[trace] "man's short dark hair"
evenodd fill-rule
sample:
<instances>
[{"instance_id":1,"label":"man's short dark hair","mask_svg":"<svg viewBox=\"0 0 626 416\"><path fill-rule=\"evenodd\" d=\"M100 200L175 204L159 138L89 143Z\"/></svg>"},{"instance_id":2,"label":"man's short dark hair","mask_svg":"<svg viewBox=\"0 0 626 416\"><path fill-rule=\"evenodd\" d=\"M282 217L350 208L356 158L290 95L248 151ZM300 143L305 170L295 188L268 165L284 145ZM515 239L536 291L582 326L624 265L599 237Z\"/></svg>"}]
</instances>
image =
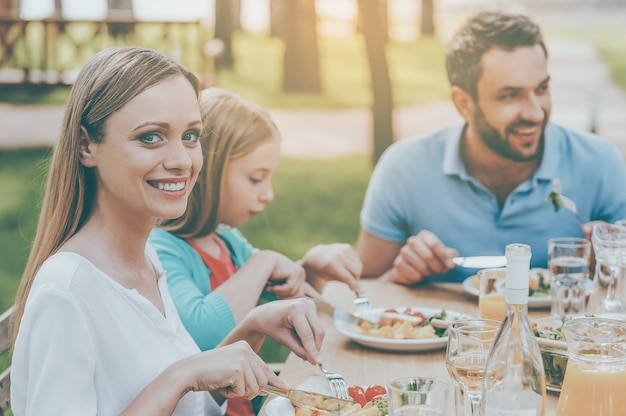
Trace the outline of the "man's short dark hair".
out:
<instances>
[{"instance_id":1,"label":"man's short dark hair","mask_svg":"<svg viewBox=\"0 0 626 416\"><path fill-rule=\"evenodd\" d=\"M477 84L482 73L481 58L490 49L496 47L509 51L519 47L540 45L547 57L547 52L539 26L529 18L523 15L500 12L481 12L468 20L466 24L457 31L448 45L446 56L446 69L451 86L458 86L470 94L473 98L477 100Z\"/></svg>"}]
</instances>

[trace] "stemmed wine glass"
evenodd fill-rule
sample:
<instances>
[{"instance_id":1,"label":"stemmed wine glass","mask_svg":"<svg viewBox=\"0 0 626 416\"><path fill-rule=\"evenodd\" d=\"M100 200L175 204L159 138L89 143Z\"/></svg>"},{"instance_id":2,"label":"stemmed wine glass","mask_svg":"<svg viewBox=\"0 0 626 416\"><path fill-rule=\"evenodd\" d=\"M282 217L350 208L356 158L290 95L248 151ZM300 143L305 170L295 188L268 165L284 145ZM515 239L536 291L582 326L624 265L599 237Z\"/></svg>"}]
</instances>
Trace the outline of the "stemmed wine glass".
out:
<instances>
[{"instance_id":1,"label":"stemmed wine glass","mask_svg":"<svg viewBox=\"0 0 626 416\"><path fill-rule=\"evenodd\" d=\"M603 223L594 225L592 233L592 241L596 263L596 271L594 279L594 287L589 302L588 313L623 313L626 309L626 227L622 226L618 224L607 224Z\"/></svg>"},{"instance_id":2,"label":"stemmed wine glass","mask_svg":"<svg viewBox=\"0 0 626 416\"><path fill-rule=\"evenodd\" d=\"M490 349L501 324L499 321L486 319L464 319L455 321L449 325L446 358L446 367L451 377L460 388L464 396L469 398L472 416L480 415L481 393L487 359Z\"/></svg>"}]
</instances>

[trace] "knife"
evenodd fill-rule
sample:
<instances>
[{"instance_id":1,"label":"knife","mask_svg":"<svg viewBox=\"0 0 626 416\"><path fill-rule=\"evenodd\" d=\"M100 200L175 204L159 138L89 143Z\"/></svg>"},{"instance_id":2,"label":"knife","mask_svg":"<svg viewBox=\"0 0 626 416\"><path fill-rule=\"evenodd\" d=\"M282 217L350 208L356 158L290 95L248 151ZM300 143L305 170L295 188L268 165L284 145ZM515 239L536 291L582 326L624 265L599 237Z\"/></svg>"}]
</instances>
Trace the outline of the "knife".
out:
<instances>
[{"instance_id":1,"label":"knife","mask_svg":"<svg viewBox=\"0 0 626 416\"><path fill-rule=\"evenodd\" d=\"M506 256L471 256L469 257L457 257L453 258L453 261L456 266L466 268L477 268L475 269L489 268L504 267L506 264Z\"/></svg>"},{"instance_id":2,"label":"knife","mask_svg":"<svg viewBox=\"0 0 626 416\"><path fill-rule=\"evenodd\" d=\"M313 300L317 307L318 312L324 313L334 317L334 319L347 322L353 322L357 324L364 321L369 323L377 327L378 325L378 321L366 316L361 314L357 315L351 312L338 308L327 302L319 299L309 298Z\"/></svg>"},{"instance_id":3,"label":"knife","mask_svg":"<svg viewBox=\"0 0 626 416\"><path fill-rule=\"evenodd\" d=\"M271 385L267 385L261 390L267 393L284 397L295 403L298 407L304 405L327 411L340 411L344 409L352 408L357 403L351 400L347 400L319 393L315 393L306 391L293 389L283 390Z\"/></svg>"}]
</instances>

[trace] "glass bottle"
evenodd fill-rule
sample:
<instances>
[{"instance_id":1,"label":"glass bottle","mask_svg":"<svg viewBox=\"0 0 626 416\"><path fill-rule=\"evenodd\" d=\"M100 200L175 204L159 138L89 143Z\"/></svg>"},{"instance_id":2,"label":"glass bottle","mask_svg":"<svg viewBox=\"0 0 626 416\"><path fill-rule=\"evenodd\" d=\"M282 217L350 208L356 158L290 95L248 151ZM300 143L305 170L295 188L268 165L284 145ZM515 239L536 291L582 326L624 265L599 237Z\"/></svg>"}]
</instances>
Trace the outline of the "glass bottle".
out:
<instances>
[{"instance_id":1,"label":"glass bottle","mask_svg":"<svg viewBox=\"0 0 626 416\"><path fill-rule=\"evenodd\" d=\"M530 246L522 244L508 244L505 252L507 260L506 273L506 314L492 347L487 361L483 386L482 404L485 416L543 416L545 412L546 393L544 368L539 348L528 320L528 298L531 250Z\"/></svg>"}]
</instances>

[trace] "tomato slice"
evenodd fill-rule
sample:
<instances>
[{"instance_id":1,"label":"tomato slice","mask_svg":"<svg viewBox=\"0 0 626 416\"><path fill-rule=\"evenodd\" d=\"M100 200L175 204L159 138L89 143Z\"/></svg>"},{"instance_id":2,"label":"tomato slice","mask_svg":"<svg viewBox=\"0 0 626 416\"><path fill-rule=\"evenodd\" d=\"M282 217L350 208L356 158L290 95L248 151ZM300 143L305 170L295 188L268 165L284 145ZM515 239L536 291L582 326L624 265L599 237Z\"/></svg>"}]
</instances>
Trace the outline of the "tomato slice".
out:
<instances>
[{"instance_id":1,"label":"tomato slice","mask_svg":"<svg viewBox=\"0 0 626 416\"><path fill-rule=\"evenodd\" d=\"M375 384L368 386L365 392L365 396L368 402L371 401L377 396L386 394L386 388L383 386Z\"/></svg>"},{"instance_id":2,"label":"tomato slice","mask_svg":"<svg viewBox=\"0 0 626 416\"><path fill-rule=\"evenodd\" d=\"M363 406L368 402L364 389L361 386L357 385L352 385L348 387L348 393L353 400Z\"/></svg>"},{"instance_id":3,"label":"tomato slice","mask_svg":"<svg viewBox=\"0 0 626 416\"><path fill-rule=\"evenodd\" d=\"M405 314L409 315L414 317L421 318L421 323L423 323L426 319L425 315L421 312L417 311L413 311L409 309L408 308L405 312Z\"/></svg>"}]
</instances>

